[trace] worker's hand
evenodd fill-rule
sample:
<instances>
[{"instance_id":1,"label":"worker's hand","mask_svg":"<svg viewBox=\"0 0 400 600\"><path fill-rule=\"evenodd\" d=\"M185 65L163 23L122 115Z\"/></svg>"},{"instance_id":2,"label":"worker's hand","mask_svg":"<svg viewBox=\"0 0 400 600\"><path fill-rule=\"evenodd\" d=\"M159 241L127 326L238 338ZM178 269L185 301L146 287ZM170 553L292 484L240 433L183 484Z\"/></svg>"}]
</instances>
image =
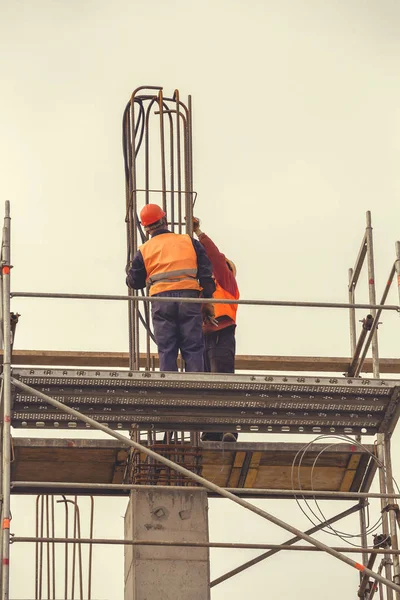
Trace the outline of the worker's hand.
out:
<instances>
[{"instance_id":1,"label":"worker's hand","mask_svg":"<svg viewBox=\"0 0 400 600\"><path fill-rule=\"evenodd\" d=\"M207 303L202 305L202 310L203 320L212 319L215 317L215 312L214 305L210 303Z\"/></svg>"},{"instance_id":2,"label":"worker's hand","mask_svg":"<svg viewBox=\"0 0 400 600\"><path fill-rule=\"evenodd\" d=\"M193 232L197 234L200 230L200 221L197 217L193 217Z\"/></svg>"}]
</instances>

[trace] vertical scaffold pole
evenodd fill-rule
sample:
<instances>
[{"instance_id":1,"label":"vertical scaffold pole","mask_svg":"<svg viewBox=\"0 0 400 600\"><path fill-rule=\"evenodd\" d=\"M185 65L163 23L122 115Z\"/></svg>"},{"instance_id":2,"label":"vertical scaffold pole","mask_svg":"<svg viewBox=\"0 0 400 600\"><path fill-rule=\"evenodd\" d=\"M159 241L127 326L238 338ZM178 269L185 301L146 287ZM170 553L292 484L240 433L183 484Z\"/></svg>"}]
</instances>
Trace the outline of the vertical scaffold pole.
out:
<instances>
[{"instance_id":1,"label":"vertical scaffold pole","mask_svg":"<svg viewBox=\"0 0 400 600\"><path fill-rule=\"evenodd\" d=\"M373 234L371 212L367 210L366 217L366 231L367 253L368 275L369 300L370 304L375 305L376 299L373 242ZM380 491L383 495L387 492L385 453L385 434L377 434L377 452L380 463L379 472ZM379 378L380 374L379 367L379 356L378 347L377 330L376 328L371 342L372 351L373 373L374 378ZM385 536L389 536L389 521L387 513L385 510L388 502L386 498L381 498L382 518L382 529ZM390 562L386 559L385 564L385 575L387 579L392 579L392 571ZM387 600L393 600L393 590L386 587ZM376 309L370 309L372 316L376 319Z\"/></svg>"},{"instance_id":2,"label":"vertical scaffold pole","mask_svg":"<svg viewBox=\"0 0 400 600\"><path fill-rule=\"evenodd\" d=\"M356 316L354 308L350 308L349 311L350 336L350 342L351 356L354 357L356 346ZM353 278L353 270L351 267L348 272L349 276L348 297L349 304L355 304L355 286L352 282Z\"/></svg>"},{"instance_id":3,"label":"vertical scaffold pole","mask_svg":"<svg viewBox=\"0 0 400 600\"><path fill-rule=\"evenodd\" d=\"M395 245L396 253L396 258L395 265L397 276L398 290L399 300L400 302L400 241L396 241Z\"/></svg>"},{"instance_id":4,"label":"vertical scaffold pole","mask_svg":"<svg viewBox=\"0 0 400 600\"><path fill-rule=\"evenodd\" d=\"M367 252L368 273L369 295L369 303L376 306L375 276L374 271L373 235L372 231L371 212L367 210L366 217L367 225L366 230ZM377 330L376 328L371 343L372 349L373 375L375 378L379 378L379 360L378 345ZM375 320L376 314L376 309L369 309Z\"/></svg>"},{"instance_id":5,"label":"vertical scaffold pole","mask_svg":"<svg viewBox=\"0 0 400 600\"><path fill-rule=\"evenodd\" d=\"M10 507L10 438L11 416L11 332L10 309L10 203L6 200L2 242L1 261L3 288L3 295L2 302L4 341L3 360L3 428L2 451L2 492L3 496L1 520L2 547L1 582L1 600L9 600L9 566L10 538L9 533L11 516Z\"/></svg>"},{"instance_id":6,"label":"vertical scaffold pole","mask_svg":"<svg viewBox=\"0 0 400 600\"><path fill-rule=\"evenodd\" d=\"M380 492L384 494L387 493L386 477L385 472L385 466L384 445L385 443L384 434L377 434L377 456L380 464L379 469L379 474ZM383 497L381 498L382 520L382 531L385 536L389 536L389 524L388 515L385 509L388 503L388 499ZM385 578L392 580L392 572L391 565L389 561L389 557L385 557ZM386 590L387 596L387 600L393 600L393 590L387 587Z\"/></svg>"},{"instance_id":7,"label":"vertical scaffold pole","mask_svg":"<svg viewBox=\"0 0 400 600\"><path fill-rule=\"evenodd\" d=\"M385 435L385 442L384 449L386 472L386 480L387 490L389 494L395 493L394 490L392 469L391 450L391 441L389 435ZM388 511L389 515L390 532L391 540L391 545L393 550L398 550L397 522L396 513L396 507L393 503L393 499L391 498ZM392 558L393 562L393 581L396 583L400 583L400 571L399 556L395 554ZM395 591L396 600L400 600L400 593Z\"/></svg>"}]
</instances>

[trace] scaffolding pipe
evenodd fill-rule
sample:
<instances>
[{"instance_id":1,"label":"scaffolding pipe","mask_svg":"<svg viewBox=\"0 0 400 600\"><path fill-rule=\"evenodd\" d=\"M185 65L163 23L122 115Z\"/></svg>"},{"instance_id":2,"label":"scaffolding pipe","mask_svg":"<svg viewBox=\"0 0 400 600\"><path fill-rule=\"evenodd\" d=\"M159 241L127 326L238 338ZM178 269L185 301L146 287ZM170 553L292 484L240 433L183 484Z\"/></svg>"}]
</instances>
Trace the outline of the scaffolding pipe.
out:
<instances>
[{"instance_id":1,"label":"scaffolding pipe","mask_svg":"<svg viewBox=\"0 0 400 600\"><path fill-rule=\"evenodd\" d=\"M395 246L396 254L396 258L395 265L397 276L398 288L399 302L400 300L400 241L396 241Z\"/></svg>"},{"instance_id":2,"label":"scaffolding pipe","mask_svg":"<svg viewBox=\"0 0 400 600\"><path fill-rule=\"evenodd\" d=\"M210 582L210 589L223 582L266 559L267 558L276 554L281 550L279 549L274 549L262 554L217 578ZM305 533L311 535L324 528L325 526L330 525L360 510L360 504L357 504L349 509L307 530ZM299 541L299 538L296 536L283 543L284 546L290 546Z\"/></svg>"},{"instance_id":3,"label":"scaffolding pipe","mask_svg":"<svg viewBox=\"0 0 400 600\"><path fill-rule=\"evenodd\" d=\"M360 513L359 511L360 521L360 525L361 543L362 547L367 547L368 543L366 531L367 531L366 518L366 503L365 499L361 499L359 503ZM362 563L367 566L368 560L368 555L365 551L362 555Z\"/></svg>"},{"instance_id":4,"label":"scaffolding pipe","mask_svg":"<svg viewBox=\"0 0 400 600\"><path fill-rule=\"evenodd\" d=\"M395 583L400 584L400 569L399 558L396 553L399 549L397 530L397 514L398 506L390 503L387 507L389 515L390 534L393 553L393 579ZM384 451L386 471L386 484L388 492L394 492L391 453L391 441L389 436L385 436L384 447ZM400 600L400 593L396 591L396 600Z\"/></svg>"},{"instance_id":5,"label":"scaffolding pipe","mask_svg":"<svg viewBox=\"0 0 400 600\"><path fill-rule=\"evenodd\" d=\"M367 240L366 233L364 233L360 248L355 264L353 271L352 276L349 282L349 287L355 287L358 281L359 276L362 269L367 251Z\"/></svg>"},{"instance_id":6,"label":"scaffolding pipe","mask_svg":"<svg viewBox=\"0 0 400 600\"><path fill-rule=\"evenodd\" d=\"M182 298L182 302L193 304L202 304L206 303L221 304L232 304L256 306L300 307L301 308L350 308L376 310L380 309L390 311L394 311L400 313L400 305L381 305L362 303L353 303L355 304L343 303L316 302L261 300L245 300L241 299L237 300L210 298ZM36 298L59 299L102 300L137 302L158 302L165 303L174 302L175 298L167 297L135 296L123 295L83 294L55 293L24 292L10 292L11 298Z\"/></svg>"},{"instance_id":7,"label":"scaffolding pipe","mask_svg":"<svg viewBox=\"0 0 400 600\"><path fill-rule=\"evenodd\" d=\"M354 375L356 377L358 376L361 370L363 365L369 348L375 332L379 324L379 319L383 309L378 309L370 331L369 330L368 338L362 353ZM395 264L394 264L389 275L382 297L379 305L384 305L390 289L393 279L395 272Z\"/></svg>"},{"instance_id":8,"label":"scaffolding pipe","mask_svg":"<svg viewBox=\"0 0 400 600\"><path fill-rule=\"evenodd\" d=\"M375 281L374 266L373 237L371 217L371 212L367 211L366 215L367 225L366 230L367 252L368 275L369 299L371 305L376 305L376 298ZM379 378L379 356L378 347L377 330L375 330L372 339L372 344L373 374L375 378ZM376 309L372 307L371 313L375 321L376 313Z\"/></svg>"},{"instance_id":9,"label":"scaffolding pipe","mask_svg":"<svg viewBox=\"0 0 400 600\"><path fill-rule=\"evenodd\" d=\"M362 328L352 359L348 372L348 377L353 377L356 369L358 359L362 349L363 345L368 333L371 329L374 322L374 317L369 313L366 318L362 322Z\"/></svg>"},{"instance_id":10,"label":"scaffolding pipe","mask_svg":"<svg viewBox=\"0 0 400 600\"><path fill-rule=\"evenodd\" d=\"M140 444L132 440L128 440L126 437L119 433L111 430L106 426L70 407L69 407L45 394L40 392L16 379L11 378L12 384L28 393L33 393L58 409L74 416L96 429L98 429L130 446L135 448L141 452L175 470L198 483L258 515L281 528L290 532L321 550L336 558L342 562L360 571L364 572L374 579L381 582L390 588L400 592L400 586L370 570L337 551L331 548L325 544L302 532L298 529L243 499L236 496L213 483Z\"/></svg>"},{"instance_id":11,"label":"scaffolding pipe","mask_svg":"<svg viewBox=\"0 0 400 600\"><path fill-rule=\"evenodd\" d=\"M372 492L348 492L319 490L298 490L243 488L221 488L233 494L240 494L252 496L265 495L278 496L303 496L315 498L330 499L356 500L362 498L387 498L400 499L400 494L392 493L394 494L386 493L384 494ZM49 489L56 488L60 490L65 489L112 490L124 490L128 491L137 489L144 490L154 490L154 486L150 485L128 484L79 483L51 482L38 482L12 481L11 488L17 487L34 488L32 489L43 488ZM191 489L195 490L199 487L182 486L175 486L174 489L181 489L186 491ZM157 485L157 490L164 491L170 490L172 486ZM54 494L59 493L55 490Z\"/></svg>"},{"instance_id":12,"label":"scaffolding pipe","mask_svg":"<svg viewBox=\"0 0 400 600\"><path fill-rule=\"evenodd\" d=\"M356 322L355 309L350 307L349 312L350 338L350 343L351 355L354 356L356 347ZM348 294L348 300L349 304L355 304L355 284L353 284L353 269L350 268L348 272L349 277Z\"/></svg>"},{"instance_id":13,"label":"scaffolding pipe","mask_svg":"<svg viewBox=\"0 0 400 600\"><path fill-rule=\"evenodd\" d=\"M133 540L105 538L56 538L40 537L16 536L12 538L12 544L17 543L34 543L38 541L42 543L51 543L86 545L120 545L143 546L166 547L210 548L227 549L238 549L273 550L323 552L327 551L323 548L312 545L273 544L249 543L221 542L201 542L158 540ZM356 554L363 552L367 552L373 555L381 554L384 555L391 555L394 551L391 549L339 546L341 547L329 547L329 549L337 553L341 552L345 553ZM394 554L399 555L400 550L397 550ZM303 536L307 535L301 532Z\"/></svg>"},{"instance_id":14,"label":"scaffolding pipe","mask_svg":"<svg viewBox=\"0 0 400 600\"><path fill-rule=\"evenodd\" d=\"M384 434L380 433L377 436L377 454L379 469L379 477L380 491L383 495L387 490L385 471L387 467L385 464L384 447ZM385 509L387 505L387 497L384 495L381 498L382 526L382 532L387 538L389 535L388 515ZM392 579L392 571L390 562L385 560L385 575L387 579ZM393 593L392 589L387 589L387 600L393 600Z\"/></svg>"},{"instance_id":15,"label":"scaffolding pipe","mask_svg":"<svg viewBox=\"0 0 400 600\"><path fill-rule=\"evenodd\" d=\"M2 457L2 492L3 496L1 520L2 542L1 587L1 600L9 600L9 573L10 551L10 522L11 518L10 503L10 488L11 434L10 430L11 426L11 332L10 309L10 207L10 202L6 200L1 256L1 260L3 287L3 297L2 301L3 315L4 346L3 355L3 416Z\"/></svg>"}]
</instances>

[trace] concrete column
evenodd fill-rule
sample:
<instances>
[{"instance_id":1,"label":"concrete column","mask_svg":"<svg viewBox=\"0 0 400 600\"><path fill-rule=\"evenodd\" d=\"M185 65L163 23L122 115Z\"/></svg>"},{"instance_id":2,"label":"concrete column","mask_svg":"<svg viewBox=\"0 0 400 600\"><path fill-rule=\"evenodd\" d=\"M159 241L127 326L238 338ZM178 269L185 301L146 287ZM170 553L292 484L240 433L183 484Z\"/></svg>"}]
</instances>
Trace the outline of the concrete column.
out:
<instances>
[{"instance_id":1,"label":"concrete column","mask_svg":"<svg viewBox=\"0 0 400 600\"><path fill-rule=\"evenodd\" d=\"M199 548L156 546L125 546L125 600L210 600L209 578L209 548ZM155 485L153 490L133 490L125 516L125 539L148 541L165 541L208 542L208 504L206 490L187 490L181 488L159 491Z\"/></svg>"}]
</instances>

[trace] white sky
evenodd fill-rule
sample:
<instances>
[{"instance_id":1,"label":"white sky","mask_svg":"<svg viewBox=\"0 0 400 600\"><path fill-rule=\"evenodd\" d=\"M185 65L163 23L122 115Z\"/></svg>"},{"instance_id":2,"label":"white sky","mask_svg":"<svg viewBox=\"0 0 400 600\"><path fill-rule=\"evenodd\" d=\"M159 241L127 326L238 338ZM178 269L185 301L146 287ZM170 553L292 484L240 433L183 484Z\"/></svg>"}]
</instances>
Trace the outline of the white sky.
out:
<instances>
[{"instance_id":1,"label":"white sky","mask_svg":"<svg viewBox=\"0 0 400 600\"><path fill-rule=\"evenodd\" d=\"M194 113L194 185L199 194L197 212L205 230L237 265L242 298L347 301L347 271L355 261L364 230L366 209L372 211L375 240L377 295L379 299L395 256L394 243L399 237L400 61L400 6L396 0L350 0L345 3L310 0L264 0L245 3L234 0L154 2L87 0L3 0L0 9L1 92L0 133L0 201L12 200L12 286L14 290L125 294L125 203L121 132L122 113L131 91L139 85L163 85L168 96L178 87L183 100L192 93ZM11 305L22 314L17 334L16 348L127 351L127 310L124 304L20 300ZM347 311L242 307L239 313L238 354L348 356L349 352ZM326 556L289 554L275 557L212 591L212 600L239 599L252 588L251 598L273 597L296 598L307 600L320 597L323 583L333 577L323 595L328 600L356 592L357 573ZM283 541L288 536L221 500L211 505L211 539L218 541ZM122 554L102 550L103 563L97 563L93 598L122 598ZM380 331L380 355L398 357L398 315L385 313ZM230 551L214 553L213 578L258 553ZM308 526L292 503L261 503L299 527ZM105 526L104 518L98 535L120 535L124 506L120 501ZM13 598L21 598L32 593L32 585L22 581L21 561L13 561ZM26 500L14 500L13 532L24 535L21 518L28 511ZM359 301L367 301L366 276L360 282ZM395 286L387 302L399 303ZM331 513L346 508L342 504L329 507Z\"/></svg>"}]
</instances>

